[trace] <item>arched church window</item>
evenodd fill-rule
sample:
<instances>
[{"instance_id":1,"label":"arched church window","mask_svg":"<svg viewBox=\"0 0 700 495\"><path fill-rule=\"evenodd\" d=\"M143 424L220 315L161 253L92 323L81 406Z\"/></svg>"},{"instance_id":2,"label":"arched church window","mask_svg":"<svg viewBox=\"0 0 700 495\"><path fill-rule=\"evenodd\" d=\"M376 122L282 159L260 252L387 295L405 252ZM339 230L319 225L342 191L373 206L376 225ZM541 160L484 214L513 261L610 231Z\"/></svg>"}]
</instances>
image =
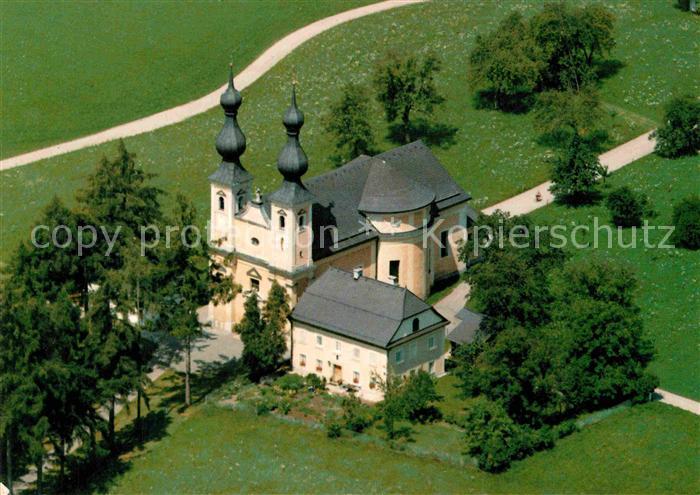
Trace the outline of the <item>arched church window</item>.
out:
<instances>
[{"instance_id":1,"label":"arched church window","mask_svg":"<svg viewBox=\"0 0 700 495\"><path fill-rule=\"evenodd\" d=\"M281 215L279 217L279 227L280 229L284 229L285 227L285 216Z\"/></svg>"},{"instance_id":2,"label":"arched church window","mask_svg":"<svg viewBox=\"0 0 700 495\"><path fill-rule=\"evenodd\" d=\"M225 208L225 199L223 196L219 196L218 198L219 210L222 210L222 212Z\"/></svg>"},{"instance_id":3,"label":"arched church window","mask_svg":"<svg viewBox=\"0 0 700 495\"><path fill-rule=\"evenodd\" d=\"M245 205L245 193L241 192L237 194L237 208L238 212L242 211Z\"/></svg>"},{"instance_id":4,"label":"arched church window","mask_svg":"<svg viewBox=\"0 0 700 495\"><path fill-rule=\"evenodd\" d=\"M298 214L298 226L301 230L302 229L306 226L306 212L302 209Z\"/></svg>"}]
</instances>

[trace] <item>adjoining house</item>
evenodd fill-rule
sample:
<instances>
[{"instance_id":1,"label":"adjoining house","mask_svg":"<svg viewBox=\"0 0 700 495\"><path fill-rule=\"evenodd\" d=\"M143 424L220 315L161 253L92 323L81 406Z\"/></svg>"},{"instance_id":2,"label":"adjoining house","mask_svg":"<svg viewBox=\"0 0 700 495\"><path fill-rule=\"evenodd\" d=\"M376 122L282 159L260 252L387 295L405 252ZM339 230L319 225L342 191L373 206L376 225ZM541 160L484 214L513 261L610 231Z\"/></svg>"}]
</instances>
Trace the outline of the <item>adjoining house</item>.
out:
<instances>
[{"instance_id":1,"label":"adjoining house","mask_svg":"<svg viewBox=\"0 0 700 495\"><path fill-rule=\"evenodd\" d=\"M452 345L453 350L457 346L474 342L477 332L483 318L482 314L472 311L466 308L462 308L455 316L457 321L453 328L447 328L447 339Z\"/></svg>"},{"instance_id":2,"label":"adjoining house","mask_svg":"<svg viewBox=\"0 0 700 495\"><path fill-rule=\"evenodd\" d=\"M230 76L228 88L220 97L225 116L224 124L216 140L216 148L221 157L218 169L209 177L211 196L210 240L217 244L212 255L225 266L226 273L242 286L244 292L227 304L209 307L207 316L215 330L228 331L242 318L245 296L255 290L264 301L274 280L287 290L293 308L309 284L331 266L350 271L361 266L365 276L406 288L421 298L426 298L436 280L455 274L462 267L458 253L463 230L477 215L467 204L471 197L451 177L426 145L419 141L370 157L363 155L334 170L307 180L302 179L310 166L299 139L305 116L297 106L295 90L282 122L288 136L276 163L282 179L280 186L268 195L262 195L253 188L253 175L242 165L241 158L246 148L246 140L237 119L242 100ZM252 164L251 171L258 167L268 164ZM426 229L433 234L424 239Z\"/></svg>"},{"instance_id":3,"label":"adjoining house","mask_svg":"<svg viewBox=\"0 0 700 495\"><path fill-rule=\"evenodd\" d=\"M352 273L330 267L307 288L292 312L291 353L293 372L303 375L314 373L325 378L331 383L353 389L361 399L377 402L384 397L378 382L386 380L387 374L404 375L420 369L439 375L443 374L446 347L445 330L448 321L432 307L405 288L366 277L357 269Z\"/></svg>"}]
</instances>

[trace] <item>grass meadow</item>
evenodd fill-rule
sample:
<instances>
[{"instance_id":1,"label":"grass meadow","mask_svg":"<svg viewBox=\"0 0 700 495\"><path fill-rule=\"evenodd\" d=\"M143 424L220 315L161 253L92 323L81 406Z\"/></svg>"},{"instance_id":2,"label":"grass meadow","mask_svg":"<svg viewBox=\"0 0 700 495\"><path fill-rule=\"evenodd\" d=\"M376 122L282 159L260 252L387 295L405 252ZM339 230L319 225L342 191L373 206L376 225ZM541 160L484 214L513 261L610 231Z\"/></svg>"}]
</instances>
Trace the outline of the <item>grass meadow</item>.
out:
<instances>
[{"instance_id":1,"label":"grass meadow","mask_svg":"<svg viewBox=\"0 0 700 495\"><path fill-rule=\"evenodd\" d=\"M161 4L157 2L57 2L41 0L29 2L5 1L1 9L2 29L0 40L3 118L1 122L0 157L4 158L88 134L178 105L207 94L223 83L229 61L240 71L277 39L310 22L367 3L371 0L337 0L284 2L280 0L206 1Z\"/></svg>"},{"instance_id":2,"label":"grass meadow","mask_svg":"<svg viewBox=\"0 0 700 495\"><path fill-rule=\"evenodd\" d=\"M613 243L610 249L606 230L600 229L598 248L578 249L570 248L574 257L585 259L604 258L626 265L634 271L639 283L637 303L641 308L646 330L655 341L658 354L651 366L661 379L661 386L675 393L700 400L700 335L697 330L700 319L700 252L681 249L658 249L645 247L641 228L636 233L637 248L623 248L619 246L616 228L613 228ZM648 196L657 215L649 220L651 225L670 225L673 206L684 197L697 192L700 173L700 156L673 160L649 156L613 173L602 190L605 194L613 188L625 185ZM602 201L594 205L574 208L553 204L531 214L537 225L567 225L569 233L574 226L585 225L590 227L590 233L581 232L576 238L580 244L593 243L593 221L597 216L599 225L611 225L610 216ZM649 245L657 245L665 235L665 231L650 231ZM621 238L625 247L632 243L632 229L624 229Z\"/></svg>"},{"instance_id":3,"label":"grass meadow","mask_svg":"<svg viewBox=\"0 0 700 495\"><path fill-rule=\"evenodd\" d=\"M508 11L470 2L434 2L402 8L357 20L336 28L305 43L244 92L244 101L239 120L248 140L248 150L242 159L263 191L270 191L280 180L274 161L285 140L280 118L288 103L292 69L298 73L300 104L307 117L301 140L310 159L309 177L331 169L332 144L320 121L328 108L346 82L369 83L374 62L389 48L419 53L434 51L445 61L437 82L447 101L433 119L443 127L456 130L452 141L432 145L436 154L459 183L474 196L473 206L484 207L547 180L551 150L536 143L531 114L518 115L475 109L466 82L466 57L476 35L493 28ZM612 56L624 65L620 71L603 82L601 91L610 108L605 123L612 136L611 147L656 126L660 103L669 95L684 91L700 91L693 73L697 65L697 41L700 28L697 20L673 7L671 0L647 3L629 2L611 4L618 15L618 45ZM145 170L159 174L157 184L170 193L166 203L171 204L174 193L182 192L196 200L202 221L208 216L208 176L219 164L213 144L222 122L222 112L218 108L181 123L126 140L127 147L136 153ZM69 201L102 156L115 153L115 143L105 144L2 172L2 238L0 242L0 256L6 257L21 239L28 239L32 223L53 194ZM379 105L373 102L371 117L381 150L395 145L386 139L387 128ZM220 67L226 63L227 53L213 49L196 61ZM538 3L521 1L509 3L509 7L532 13ZM645 74L643 94L640 90L640 74Z\"/></svg>"},{"instance_id":4,"label":"grass meadow","mask_svg":"<svg viewBox=\"0 0 700 495\"><path fill-rule=\"evenodd\" d=\"M700 417L657 402L623 409L558 442L555 448L516 463L506 473L495 475L482 472L468 462L460 465L413 454L411 444L403 451L393 450L365 435L351 438L328 439L323 429L272 415L257 416L253 413L223 408L210 401L180 414L174 408L160 439L122 457L117 475L104 479L93 492L162 494L169 493L220 493L243 492L284 493L314 492L361 493L485 493L694 493L700 489L700 454L695 440L700 432ZM417 447L461 458L461 437L443 427L444 435L435 433L435 426L429 426L431 435L416 434ZM170 382L162 390L181 385L180 378L171 374L160 379Z\"/></svg>"}]
</instances>

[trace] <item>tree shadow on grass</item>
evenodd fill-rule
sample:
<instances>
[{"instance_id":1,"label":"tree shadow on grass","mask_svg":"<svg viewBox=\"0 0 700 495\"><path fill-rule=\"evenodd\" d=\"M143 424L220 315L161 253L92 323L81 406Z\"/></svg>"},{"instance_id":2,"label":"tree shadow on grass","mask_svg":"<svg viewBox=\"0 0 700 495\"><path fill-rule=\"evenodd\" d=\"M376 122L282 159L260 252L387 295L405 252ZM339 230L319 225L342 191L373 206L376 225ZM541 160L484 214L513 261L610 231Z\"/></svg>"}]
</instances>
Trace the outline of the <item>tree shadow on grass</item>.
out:
<instances>
[{"instance_id":1,"label":"tree shadow on grass","mask_svg":"<svg viewBox=\"0 0 700 495\"><path fill-rule=\"evenodd\" d=\"M610 78L616 75L622 68L626 67L625 63L619 60L615 59L604 59L595 61L593 65L593 70L599 82Z\"/></svg>"},{"instance_id":2,"label":"tree shadow on grass","mask_svg":"<svg viewBox=\"0 0 700 495\"><path fill-rule=\"evenodd\" d=\"M518 114L523 114L530 111L534 105L535 101L535 95L531 92L518 92L512 95L498 95L493 89L483 89L475 92L472 98L473 105L475 109L500 111L505 113Z\"/></svg>"},{"instance_id":3,"label":"tree shadow on grass","mask_svg":"<svg viewBox=\"0 0 700 495\"><path fill-rule=\"evenodd\" d=\"M206 401L207 396L213 392L226 382L245 374L245 370L240 360L234 358L226 361L211 362L197 361L198 372L191 374L190 388L192 406ZM175 383L171 383L164 391L166 398L160 403L163 408L181 413L187 409L184 403L184 373L177 372L178 379Z\"/></svg>"},{"instance_id":4,"label":"tree shadow on grass","mask_svg":"<svg viewBox=\"0 0 700 495\"><path fill-rule=\"evenodd\" d=\"M129 470L132 465L132 461L148 442L160 440L167 435L167 429L171 422L171 418L166 410L160 409L149 412L139 423L132 422L115 433L115 449L111 452L105 440L96 443L93 456L88 441L68 456L66 466L66 478L62 487L57 472L46 473L44 484L44 493L74 493L79 494L106 493L113 484L115 479Z\"/></svg>"},{"instance_id":5,"label":"tree shadow on grass","mask_svg":"<svg viewBox=\"0 0 700 495\"><path fill-rule=\"evenodd\" d=\"M571 139L573 133L563 130L553 132L541 133L535 140L537 144L547 147L557 149L565 148ZM606 150L611 141L610 135L607 131L598 129L591 132L582 138L591 148L595 153L601 153Z\"/></svg>"},{"instance_id":6,"label":"tree shadow on grass","mask_svg":"<svg viewBox=\"0 0 700 495\"><path fill-rule=\"evenodd\" d=\"M581 193L574 195L559 196L555 198L555 203L570 208L576 208L586 206L591 206L599 204L604 196L597 188L585 193Z\"/></svg>"},{"instance_id":7,"label":"tree shadow on grass","mask_svg":"<svg viewBox=\"0 0 700 495\"><path fill-rule=\"evenodd\" d=\"M421 139L426 144L431 147L438 147L443 149L447 149L457 143L456 142L457 127L437 122L431 122L423 118L418 118L411 122L409 128L409 142ZM402 124L392 124L389 128L387 139L392 142L398 144L405 144L404 130Z\"/></svg>"}]
</instances>

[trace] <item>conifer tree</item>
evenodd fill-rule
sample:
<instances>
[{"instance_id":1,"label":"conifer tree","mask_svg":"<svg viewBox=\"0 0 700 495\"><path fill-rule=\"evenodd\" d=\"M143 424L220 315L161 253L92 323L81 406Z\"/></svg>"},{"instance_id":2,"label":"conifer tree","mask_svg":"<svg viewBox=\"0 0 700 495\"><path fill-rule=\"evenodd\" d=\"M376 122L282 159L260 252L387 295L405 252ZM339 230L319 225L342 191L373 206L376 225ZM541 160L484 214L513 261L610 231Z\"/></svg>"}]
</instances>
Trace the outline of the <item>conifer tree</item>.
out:
<instances>
[{"instance_id":1,"label":"conifer tree","mask_svg":"<svg viewBox=\"0 0 700 495\"><path fill-rule=\"evenodd\" d=\"M212 301L217 304L228 303L239 290L230 277L226 275L221 266L210 258L208 247L196 228L196 211L192 203L182 195L178 195L174 218L169 221L171 227L177 227L177 235L172 236L170 244L161 243L159 251L158 264L154 271L154 286L159 289L154 298L154 308L158 314L155 323L157 329L170 333L182 343L185 353L185 402L188 407L191 403L190 385L192 344L202 333L202 326L198 320L198 309Z\"/></svg>"}]
</instances>

